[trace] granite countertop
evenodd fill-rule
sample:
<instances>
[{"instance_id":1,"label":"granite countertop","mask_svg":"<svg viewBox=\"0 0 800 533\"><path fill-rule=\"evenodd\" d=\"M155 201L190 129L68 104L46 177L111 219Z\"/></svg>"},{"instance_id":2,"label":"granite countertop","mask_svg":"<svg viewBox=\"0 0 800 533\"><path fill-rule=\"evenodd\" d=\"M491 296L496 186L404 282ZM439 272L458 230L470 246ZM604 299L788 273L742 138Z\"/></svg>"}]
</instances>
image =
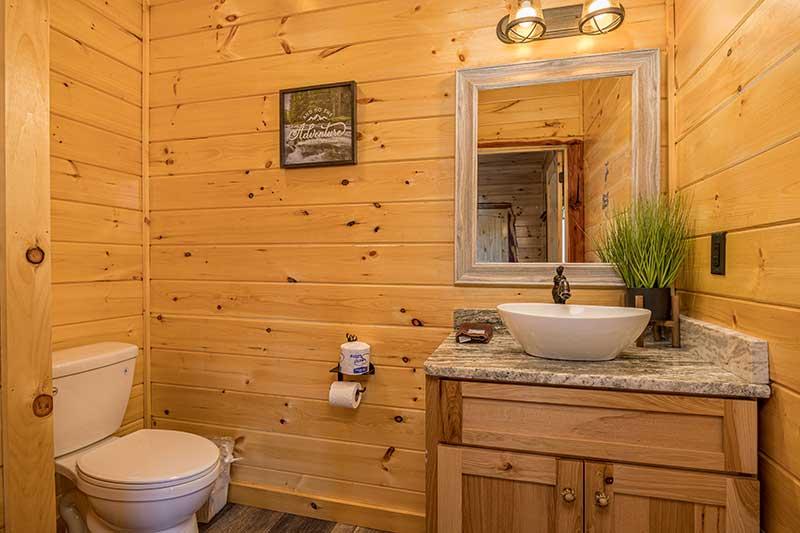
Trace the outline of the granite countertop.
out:
<instances>
[{"instance_id":1,"label":"granite countertop","mask_svg":"<svg viewBox=\"0 0 800 533\"><path fill-rule=\"evenodd\" d=\"M770 396L766 342L699 321L682 317L682 348L672 348L667 345L650 345L643 348L632 346L623 351L615 360L603 362L580 362L549 360L528 355L506 330L485 310L479 315L468 316L456 314L456 323L482 318L496 325L494 336L489 344L459 344L454 333L450 334L426 361L424 367L428 375L445 378L610 389L743 398L766 398Z\"/></svg>"}]
</instances>

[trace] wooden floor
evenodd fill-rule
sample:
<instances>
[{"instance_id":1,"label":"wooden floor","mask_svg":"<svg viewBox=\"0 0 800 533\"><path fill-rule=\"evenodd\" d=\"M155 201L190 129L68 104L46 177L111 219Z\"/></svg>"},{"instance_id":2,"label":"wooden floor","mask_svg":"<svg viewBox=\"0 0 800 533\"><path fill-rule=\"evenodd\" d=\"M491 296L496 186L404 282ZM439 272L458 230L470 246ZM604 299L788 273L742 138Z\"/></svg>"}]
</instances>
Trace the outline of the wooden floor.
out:
<instances>
[{"instance_id":1,"label":"wooden floor","mask_svg":"<svg viewBox=\"0 0 800 533\"><path fill-rule=\"evenodd\" d=\"M229 505L208 524L200 524L200 532L209 533L348 533L385 533L377 530L330 522L283 513L237 505Z\"/></svg>"}]
</instances>

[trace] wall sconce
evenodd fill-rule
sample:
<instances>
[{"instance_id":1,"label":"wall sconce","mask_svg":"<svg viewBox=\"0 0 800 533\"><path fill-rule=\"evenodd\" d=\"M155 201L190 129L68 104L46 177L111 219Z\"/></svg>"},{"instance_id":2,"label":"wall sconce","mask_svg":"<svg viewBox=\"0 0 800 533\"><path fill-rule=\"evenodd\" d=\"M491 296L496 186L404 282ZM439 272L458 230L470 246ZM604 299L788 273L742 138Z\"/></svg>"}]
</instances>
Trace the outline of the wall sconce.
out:
<instances>
[{"instance_id":1,"label":"wall sconce","mask_svg":"<svg viewBox=\"0 0 800 533\"><path fill-rule=\"evenodd\" d=\"M509 44L519 44L532 42L537 40L552 39L580 35L596 35L608 33L620 27L624 20L625 10L619 0L587 0L583 3L548 9L541 9L541 0L512 0L509 11L497 24L497 36L500 41Z\"/></svg>"},{"instance_id":2,"label":"wall sconce","mask_svg":"<svg viewBox=\"0 0 800 533\"><path fill-rule=\"evenodd\" d=\"M547 32L540 0L516 0L509 6L509 13L498 22L497 29L497 37L503 42L509 44L518 44L531 42L540 38Z\"/></svg>"},{"instance_id":3,"label":"wall sconce","mask_svg":"<svg viewBox=\"0 0 800 533\"><path fill-rule=\"evenodd\" d=\"M625 12L624 8L620 2L616 0L585 0L583 8L579 28L581 33L589 35L596 35L608 33L615 30L623 23L625 16Z\"/></svg>"}]
</instances>

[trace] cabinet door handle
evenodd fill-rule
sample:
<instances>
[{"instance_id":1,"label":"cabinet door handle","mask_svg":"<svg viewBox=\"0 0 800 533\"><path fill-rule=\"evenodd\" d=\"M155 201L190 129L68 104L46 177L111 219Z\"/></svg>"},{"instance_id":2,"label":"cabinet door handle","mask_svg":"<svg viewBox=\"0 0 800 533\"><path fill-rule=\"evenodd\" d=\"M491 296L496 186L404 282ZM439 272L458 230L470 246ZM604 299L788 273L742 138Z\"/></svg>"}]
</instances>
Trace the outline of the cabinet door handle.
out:
<instances>
[{"instance_id":1,"label":"cabinet door handle","mask_svg":"<svg viewBox=\"0 0 800 533\"><path fill-rule=\"evenodd\" d=\"M595 502L596 506L601 507L606 507L609 505L610 501L607 495L604 492L598 491L595 494Z\"/></svg>"},{"instance_id":2,"label":"cabinet door handle","mask_svg":"<svg viewBox=\"0 0 800 533\"><path fill-rule=\"evenodd\" d=\"M566 488L561 491L561 495L563 500L568 503L573 503L576 499L576 495L574 489L570 488Z\"/></svg>"}]
</instances>

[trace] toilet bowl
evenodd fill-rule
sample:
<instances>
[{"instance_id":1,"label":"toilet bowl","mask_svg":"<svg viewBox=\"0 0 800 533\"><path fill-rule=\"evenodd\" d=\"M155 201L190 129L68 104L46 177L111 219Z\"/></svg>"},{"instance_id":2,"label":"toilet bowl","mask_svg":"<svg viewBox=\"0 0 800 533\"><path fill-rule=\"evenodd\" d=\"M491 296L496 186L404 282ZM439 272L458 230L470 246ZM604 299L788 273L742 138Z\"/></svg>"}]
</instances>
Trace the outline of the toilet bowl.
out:
<instances>
[{"instance_id":1,"label":"toilet bowl","mask_svg":"<svg viewBox=\"0 0 800 533\"><path fill-rule=\"evenodd\" d=\"M134 363L138 348L117 342L94 345L55 352L53 358L55 453L56 472L68 478L88 500L90 508L77 528L84 532L84 524L90 533L127 532L156 533L194 533L198 531L195 513L205 503L220 472L220 453L216 445L204 437L179 431L145 429L120 437L111 436L121 423L131 386ZM67 524L74 523L76 512L73 506Z\"/></svg>"},{"instance_id":2,"label":"toilet bowl","mask_svg":"<svg viewBox=\"0 0 800 533\"><path fill-rule=\"evenodd\" d=\"M195 513L207 499L220 470L219 452L217 447L205 438L183 432L160 430L141 430L121 438L111 437L93 445L56 459L56 471L69 478L88 499L91 509L85 519L91 533L126 531L185 533L197 531Z\"/></svg>"}]
</instances>

